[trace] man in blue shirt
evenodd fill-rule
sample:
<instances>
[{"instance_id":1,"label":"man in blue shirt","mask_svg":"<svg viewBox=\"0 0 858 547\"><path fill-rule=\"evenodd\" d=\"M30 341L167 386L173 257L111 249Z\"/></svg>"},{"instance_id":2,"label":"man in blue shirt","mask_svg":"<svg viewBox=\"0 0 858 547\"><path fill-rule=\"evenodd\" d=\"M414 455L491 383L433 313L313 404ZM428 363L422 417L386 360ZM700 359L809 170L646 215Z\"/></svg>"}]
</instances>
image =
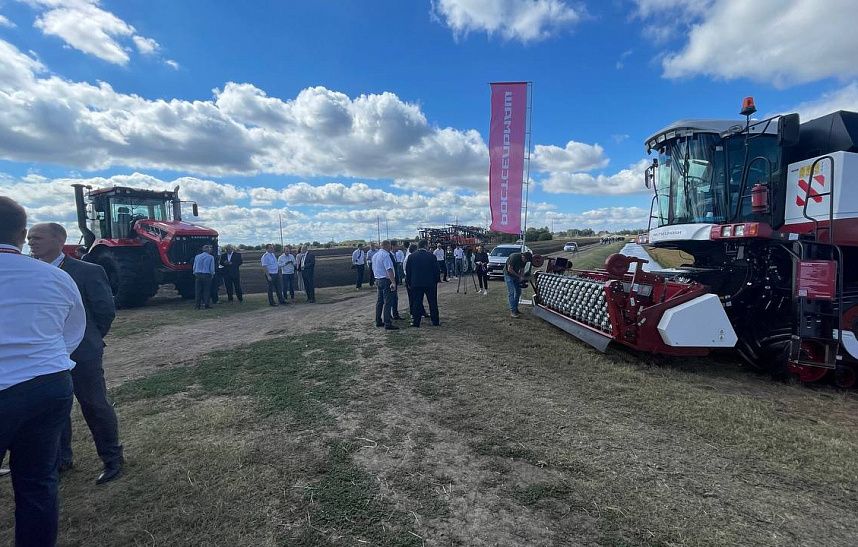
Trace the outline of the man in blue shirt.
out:
<instances>
[{"instance_id":1,"label":"man in blue shirt","mask_svg":"<svg viewBox=\"0 0 858 547\"><path fill-rule=\"evenodd\" d=\"M194 260L193 272L195 277L195 309L199 310L203 304L205 309L210 309L211 287L213 278L215 271L215 263L214 258L211 254L211 245L204 245L199 253Z\"/></svg>"}]
</instances>

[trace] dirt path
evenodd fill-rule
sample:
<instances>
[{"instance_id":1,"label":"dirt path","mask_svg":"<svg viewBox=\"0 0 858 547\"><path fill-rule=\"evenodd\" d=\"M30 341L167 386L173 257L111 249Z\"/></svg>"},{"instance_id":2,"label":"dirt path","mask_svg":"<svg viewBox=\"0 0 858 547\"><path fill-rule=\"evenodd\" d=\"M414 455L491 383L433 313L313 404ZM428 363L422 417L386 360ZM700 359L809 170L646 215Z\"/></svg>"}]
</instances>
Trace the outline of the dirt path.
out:
<instances>
[{"instance_id":1,"label":"dirt path","mask_svg":"<svg viewBox=\"0 0 858 547\"><path fill-rule=\"evenodd\" d=\"M301 303L236 314L222 319L204 319L193 322L165 325L141 336L127 336L117 339L108 338L104 357L106 381L109 387L115 387L129 380L146 377L153 371L163 367L192 364L200 357L208 353L287 334L303 334L322 329L345 331L373 324L376 290L370 287L360 291L337 287L327 303L303 304L301 295L295 297ZM457 281L439 284L439 298L456 293ZM403 314L407 308L407 296L401 289L399 308ZM124 310L119 313L133 315L146 310ZM503 284L497 283L497 290L505 290Z\"/></svg>"}]
</instances>

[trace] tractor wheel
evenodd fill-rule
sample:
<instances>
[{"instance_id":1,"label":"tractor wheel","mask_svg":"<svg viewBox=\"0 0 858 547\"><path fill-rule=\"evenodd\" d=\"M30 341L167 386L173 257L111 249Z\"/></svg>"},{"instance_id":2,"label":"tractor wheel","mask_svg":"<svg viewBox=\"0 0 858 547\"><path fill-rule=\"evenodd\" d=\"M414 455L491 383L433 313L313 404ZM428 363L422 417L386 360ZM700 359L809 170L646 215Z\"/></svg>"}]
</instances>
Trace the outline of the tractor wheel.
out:
<instances>
[{"instance_id":1,"label":"tractor wheel","mask_svg":"<svg viewBox=\"0 0 858 547\"><path fill-rule=\"evenodd\" d=\"M189 275L183 275L178 277L178 278L174 284L176 290L183 299L193 299L195 296L195 280L193 276Z\"/></svg>"},{"instance_id":2,"label":"tractor wheel","mask_svg":"<svg viewBox=\"0 0 858 547\"><path fill-rule=\"evenodd\" d=\"M117 308L131 308L145 305L149 297L153 296L157 290L157 284L154 277L154 269L151 264L143 249L136 248L134 249L105 249L94 258L94 262L102 266L107 274Z\"/></svg>"}]
</instances>

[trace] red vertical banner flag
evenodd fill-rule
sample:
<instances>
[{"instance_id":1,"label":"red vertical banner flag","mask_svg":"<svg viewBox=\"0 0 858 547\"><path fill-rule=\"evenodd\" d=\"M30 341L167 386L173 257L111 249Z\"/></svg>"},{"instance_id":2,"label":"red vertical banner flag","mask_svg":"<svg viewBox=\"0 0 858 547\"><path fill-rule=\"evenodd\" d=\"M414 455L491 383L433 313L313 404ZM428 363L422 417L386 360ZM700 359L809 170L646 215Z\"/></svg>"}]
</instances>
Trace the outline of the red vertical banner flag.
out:
<instances>
[{"instance_id":1,"label":"red vertical banner flag","mask_svg":"<svg viewBox=\"0 0 858 547\"><path fill-rule=\"evenodd\" d=\"M520 83L491 83L491 117L489 139L489 148L490 162L489 183L490 205L492 218L491 229L502 233L519 234L521 230L521 199L523 186L528 86L526 82Z\"/></svg>"}]
</instances>

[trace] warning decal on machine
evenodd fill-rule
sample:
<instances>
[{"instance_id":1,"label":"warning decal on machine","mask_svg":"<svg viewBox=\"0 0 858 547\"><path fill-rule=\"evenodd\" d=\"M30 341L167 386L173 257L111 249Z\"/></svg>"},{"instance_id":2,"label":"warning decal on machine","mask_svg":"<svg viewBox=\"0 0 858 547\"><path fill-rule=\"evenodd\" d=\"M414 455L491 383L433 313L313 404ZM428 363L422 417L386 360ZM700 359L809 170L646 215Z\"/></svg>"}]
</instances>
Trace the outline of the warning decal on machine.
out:
<instances>
[{"instance_id":1,"label":"warning decal on machine","mask_svg":"<svg viewBox=\"0 0 858 547\"><path fill-rule=\"evenodd\" d=\"M812 299L816 299L833 300L835 297L836 285L836 273L837 269L835 261L802 261L797 264L796 285L796 296Z\"/></svg>"}]
</instances>

